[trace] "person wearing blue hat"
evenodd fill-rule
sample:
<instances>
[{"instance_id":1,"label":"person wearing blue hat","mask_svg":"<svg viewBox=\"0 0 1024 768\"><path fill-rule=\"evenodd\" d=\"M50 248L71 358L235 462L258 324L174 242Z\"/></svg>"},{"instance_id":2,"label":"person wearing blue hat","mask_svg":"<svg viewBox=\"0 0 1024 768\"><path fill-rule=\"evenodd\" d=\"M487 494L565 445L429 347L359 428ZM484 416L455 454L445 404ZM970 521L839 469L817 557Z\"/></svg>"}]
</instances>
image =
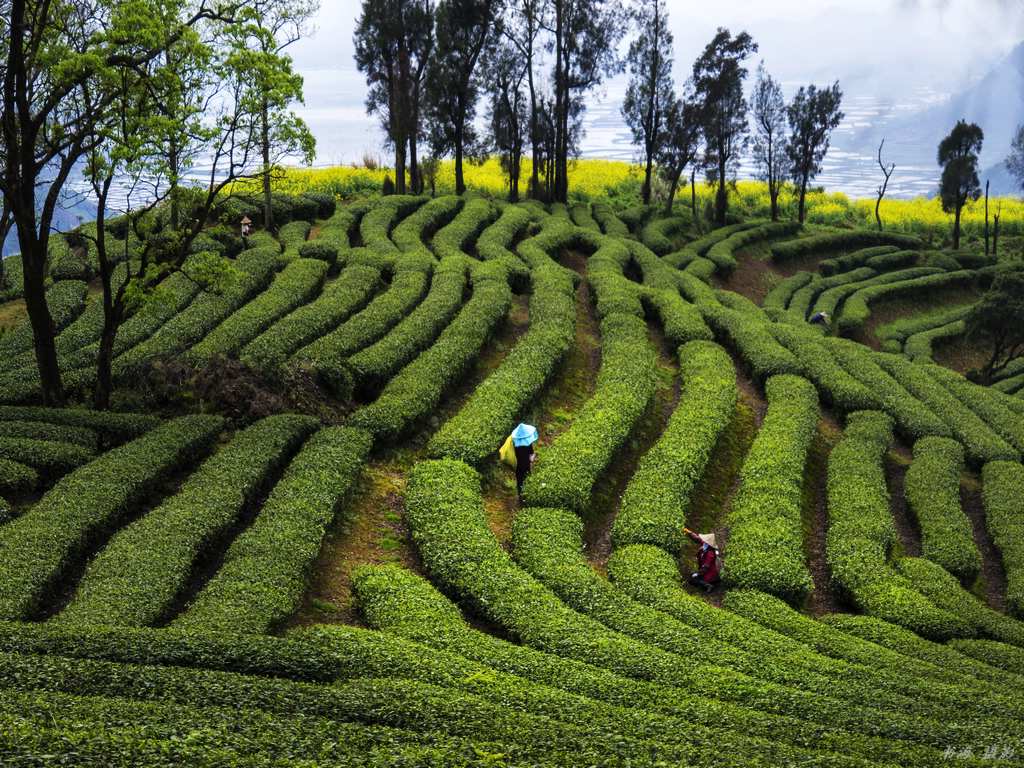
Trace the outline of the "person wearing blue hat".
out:
<instances>
[{"instance_id":1,"label":"person wearing blue hat","mask_svg":"<svg viewBox=\"0 0 1024 768\"><path fill-rule=\"evenodd\" d=\"M513 431L511 436L516 458L516 471L517 491L521 500L523 485L529 473L536 458L534 446L538 439L538 432L535 427L521 422Z\"/></svg>"}]
</instances>

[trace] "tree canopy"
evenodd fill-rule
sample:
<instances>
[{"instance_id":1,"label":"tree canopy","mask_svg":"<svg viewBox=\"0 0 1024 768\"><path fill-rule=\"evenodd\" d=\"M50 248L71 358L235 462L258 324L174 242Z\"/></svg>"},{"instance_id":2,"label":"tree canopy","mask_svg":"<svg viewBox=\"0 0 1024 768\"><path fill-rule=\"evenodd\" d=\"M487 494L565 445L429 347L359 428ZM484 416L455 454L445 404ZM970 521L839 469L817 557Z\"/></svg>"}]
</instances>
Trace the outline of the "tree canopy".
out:
<instances>
[{"instance_id":1,"label":"tree canopy","mask_svg":"<svg viewBox=\"0 0 1024 768\"><path fill-rule=\"evenodd\" d=\"M753 157L759 179L766 182L768 188L772 221L778 220L778 197L786 176L786 163L787 149L786 124L787 114L781 86L767 71L763 61L759 64L751 101L754 123Z\"/></svg>"},{"instance_id":2,"label":"tree canopy","mask_svg":"<svg viewBox=\"0 0 1024 768\"><path fill-rule=\"evenodd\" d=\"M939 194L944 212L954 213L953 240L953 248L958 250L960 242L960 223L962 210L967 201L978 199L982 193L978 176L978 156L982 147L984 136L982 129L976 124L959 120L950 133L939 144L937 155L937 163L943 168L939 188Z\"/></svg>"},{"instance_id":3,"label":"tree canopy","mask_svg":"<svg viewBox=\"0 0 1024 768\"><path fill-rule=\"evenodd\" d=\"M642 0L633 11L633 19L639 33L630 45L626 61L630 77L621 112L632 133L633 143L641 148L644 167L644 180L641 193L644 204L650 203L652 172L655 154L664 137L666 114L675 101L672 73L673 57L673 38L668 26L668 12L664 0Z\"/></svg>"},{"instance_id":4,"label":"tree canopy","mask_svg":"<svg viewBox=\"0 0 1024 768\"><path fill-rule=\"evenodd\" d=\"M989 358L977 375L983 383L987 384L1012 361L1024 355L1024 265L1016 264L1010 267L1005 267L997 274L990 288L972 309L967 319L968 336L989 345L991 352Z\"/></svg>"},{"instance_id":5,"label":"tree canopy","mask_svg":"<svg viewBox=\"0 0 1024 768\"><path fill-rule=\"evenodd\" d=\"M790 175L798 190L798 220L802 223L805 217L805 201L808 184L821 170L821 164L828 151L831 133L839 124L845 115L841 110L842 92L837 81L827 88L818 89L815 85L800 88L787 108L790 136L787 145L787 154L790 164Z\"/></svg>"},{"instance_id":6,"label":"tree canopy","mask_svg":"<svg viewBox=\"0 0 1024 768\"><path fill-rule=\"evenodd\" d=\"M709 179L716 187L715 220L720 225L725 225L728 206L728 181L735 176L740 158L747 146L749 129L747 114L748 105L743 93L743 84L748 72L742 64L748 56L757 51L758 47L749 34L743 31L733 37L728 29L720 28L694 63L692 78L695 97L700 106L705 149L704 164Z\"/></svg>"}]
</instances>

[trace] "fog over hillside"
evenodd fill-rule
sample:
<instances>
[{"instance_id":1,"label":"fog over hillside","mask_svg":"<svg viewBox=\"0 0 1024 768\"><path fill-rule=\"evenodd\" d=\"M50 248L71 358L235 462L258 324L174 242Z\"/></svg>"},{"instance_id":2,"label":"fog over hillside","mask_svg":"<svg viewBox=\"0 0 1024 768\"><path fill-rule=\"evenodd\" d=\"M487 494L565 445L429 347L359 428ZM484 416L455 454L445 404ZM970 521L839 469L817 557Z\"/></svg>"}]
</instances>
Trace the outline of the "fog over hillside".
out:
<instances>
[{"instance_id":1,"label":"fog over hillside","mask_svg":"<svg viewBox=\"0 0 1024 768\"><path fill-rule=\"evenodd\" d=\"M676 50L676 81L685 80L692 62L718 26L748 30L761 47L758 55L790 94L803 83L841 81L847 118L834 137L832 151L819 183L857 195L872 195L877 181L874 154L880 134L887 135L887 158L898 165L890 190L901 197L932 193L939 175L934 162L935 144L960 113L981 121L987 135L983 166L994 165L1005 156L1013 126L1024 120L1023 51L1015 53L1016 70L1006 60L1024 37L1024 4L1019 0L830 0L825 2L728 0L712 3L693 3L674 0L669 3ZM359 161L365 153L388 159L377 122L364 111L365 82L352 61L352 33L360 5L359 0L323 0L315 35L297 44L291 52L306 78L306 106L300 110L318 138L318 165ZM631 159L634 151L618 111L627 80L622 75L607 83L602 92L589 99L582 150L584 156Z\"/></svg>"}]
</instances>

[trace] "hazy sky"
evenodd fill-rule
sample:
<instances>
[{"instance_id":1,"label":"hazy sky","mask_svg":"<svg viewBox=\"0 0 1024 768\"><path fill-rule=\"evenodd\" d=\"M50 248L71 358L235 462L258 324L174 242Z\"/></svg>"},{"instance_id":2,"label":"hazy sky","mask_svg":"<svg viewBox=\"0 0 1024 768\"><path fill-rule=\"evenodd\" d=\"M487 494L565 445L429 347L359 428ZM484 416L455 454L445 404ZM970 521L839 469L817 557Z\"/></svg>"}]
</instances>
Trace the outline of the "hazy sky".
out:
<instances>
[{"instance_id":1,"label":"hazy sky","mask_svg":"<svg viewBox=\"0 0 1024 768\"><path fill-rule=\"evenodd\" d=\"M752 71L760 57L789 93L802 83L840 80L845 92L848 121L871 119L881 101L886 109L913 110L957 91L982 75L1024 37L1024 0L730 0L667 0L675 43L677 81L685 80L693 61L719 25L750 32L761 48L750 64ZM350 162L366 152L382 155L380 131L364 113L365 81L352 62L352 34L361 3L357 0L322 0L313 35L290 49L298 68L306 77L306 106L299 110L318 138L318 164ZM626 82L621 76L590 100L583 154L622 156L626 149L618 108Z\"/></svg>"},{"instance_id":2,"label":"hazy sky","mask_svg":"<svg viewBox=\"0 0 1024 768\"><path fill-rule=\"evenodd\" d=\"M1020 0L769 0L721 0L697 2L668 0L675 41L678 75L682 75L718 26L748 30L761 46L760 54L771 69L785 79L857 78L901 87L920 84L932 86L976 76L989 62L1024 38L1024 2ZM356 0L321 0L321 9L316 20L316 34L293 47L293 55L302 70L352 68L352 34L360 3Z\"/></svg>"}]
</instances>

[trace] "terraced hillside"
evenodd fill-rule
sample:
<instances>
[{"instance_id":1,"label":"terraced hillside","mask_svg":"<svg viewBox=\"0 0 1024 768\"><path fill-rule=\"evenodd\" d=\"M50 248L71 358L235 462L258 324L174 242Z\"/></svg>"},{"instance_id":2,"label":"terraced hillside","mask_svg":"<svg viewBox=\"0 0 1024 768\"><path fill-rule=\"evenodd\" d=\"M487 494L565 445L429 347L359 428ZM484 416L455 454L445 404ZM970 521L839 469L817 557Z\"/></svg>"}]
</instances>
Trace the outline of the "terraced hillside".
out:
<instances>
[{"instance_id":1,"label":"terraced hillside","mask_svg":"<svg viewBox=\"0 0 1024 768\"><path fill-rule=\"evenodd\" d=\"M242 371L287 405L271 416L217 414L209 402L179 398L159 416L40 408L30 339L18 328L0 338L0 496L0 764L45 764L55 754L74 765L773 766L999 766L1024 762L1024 400L1005 386L981 387L930 361L929 346L948 336L999 266L930 251L916 238L870 232L801 231L792 225L752 221L697 234L687 218L592 205L500 204L484 197L388 197L366 202L313 205L279 230L228 248L211 234L201 243L233 258L236 278L221 292L204 291L185 274L169 280L165 299L136 312L118 335L113 368L123 403L153 368L174 361L189 378L208 369ZM101 318L84 269L51 269L61 372L78 394L91 387ZM724 585L708 596L685 585L694 553L682 526L716 533L725 555ZM513 476L497 461L497 448L521 419L540 427L538 459L518 503ZM922 297L959 296L959 302L898 313ZM819 310L832 313L838 334L827 334L806 319ZM88 265L89 254L69 238L69 254Z\"/></svg>"}]
</instances>

